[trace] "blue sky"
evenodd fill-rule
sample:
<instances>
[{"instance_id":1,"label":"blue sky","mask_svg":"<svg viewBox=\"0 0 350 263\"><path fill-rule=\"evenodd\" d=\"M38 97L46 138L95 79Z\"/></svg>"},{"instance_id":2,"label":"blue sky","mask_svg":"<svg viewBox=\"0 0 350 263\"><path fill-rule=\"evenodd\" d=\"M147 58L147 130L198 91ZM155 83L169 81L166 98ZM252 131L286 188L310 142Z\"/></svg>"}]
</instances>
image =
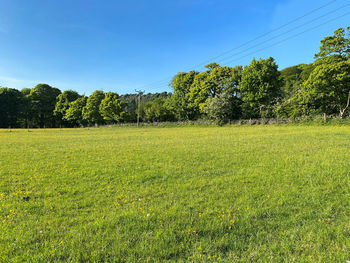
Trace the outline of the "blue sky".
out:
<instances>
[{"instance_id":1,"label":"blue sky","mask_svg":"<svg viewBox=\"0 0 350 263\"><path fill-rule=\"evenodd\" d=\"M134 92L135 89L142 89L148 92L171 91L167 84L171 77L178 72L192 69L203 70L202 66L212 58L276 28L322 5L330 4L314 13L261 39L216 59L221 65L247 65L254 58L275 57L280 69L300 63L309 63L313 61L313 54L317 52L320 40L340 27L350 26L350 14L326 24L329 20L350 12L350 4L348 0L331 1L327 0L247 0L243 1L227 0L133 0L126 1L112 0L99 1L95 0L0 0L0 85L18 89L31 88L38 83L47 83L62 90L73 89L88 96L95 90L114 91L121 94ZM323 23L320 27L272 47L257 51L293 35L309 29ZM299 26L299 28L282 36L277 36ZM317 18L337 9L338 10L320 19ZM318 19L302 27L301 25L313 19ZM272 36L277 39L268 41Z\"/></svg>"}]
</instances>

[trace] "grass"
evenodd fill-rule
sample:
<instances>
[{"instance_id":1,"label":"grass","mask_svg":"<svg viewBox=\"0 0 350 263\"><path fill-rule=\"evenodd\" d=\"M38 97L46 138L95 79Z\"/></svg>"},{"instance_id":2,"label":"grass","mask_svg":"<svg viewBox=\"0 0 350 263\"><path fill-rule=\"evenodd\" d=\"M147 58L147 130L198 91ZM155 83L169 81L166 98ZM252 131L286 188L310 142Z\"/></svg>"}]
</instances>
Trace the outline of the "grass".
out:
<instances>
[{"instance_id":1,"label":"grass","mask_svg":"<svg viewBox=\"0 0 350 263\"><path fill-rule=\"evenodd\" d=\"M315 126L271 125L267 126L236 126L216 127L212 126L158 127L121 127L61 130L0 130L0 262L251 262L346 262L350 257L350 126Z\"/></svg>"}]
</instances>

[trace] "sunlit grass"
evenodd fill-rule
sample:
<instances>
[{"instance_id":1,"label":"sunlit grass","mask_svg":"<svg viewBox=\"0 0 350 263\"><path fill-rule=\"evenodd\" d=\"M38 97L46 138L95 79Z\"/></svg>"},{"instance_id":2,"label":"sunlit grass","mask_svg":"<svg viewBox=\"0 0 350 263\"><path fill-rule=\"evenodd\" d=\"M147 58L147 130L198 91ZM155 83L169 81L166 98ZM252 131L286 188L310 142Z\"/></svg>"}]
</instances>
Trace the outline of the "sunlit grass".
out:
<instances>
[{"instance_id":1,"label":"sunlit grass","mask_svg":"<svg viewBox=\"0 0 350 263\"><path fill-rule=\"evenodd\" d=\"M149 127L124 127L84 129L20 130L0 130L0 262L151 262L180 261L205 262L209 261L236 262L345 262L350 259L350 126L240 126L212 127L188 126L163 128Z\"/></svg>"}]
</instances>

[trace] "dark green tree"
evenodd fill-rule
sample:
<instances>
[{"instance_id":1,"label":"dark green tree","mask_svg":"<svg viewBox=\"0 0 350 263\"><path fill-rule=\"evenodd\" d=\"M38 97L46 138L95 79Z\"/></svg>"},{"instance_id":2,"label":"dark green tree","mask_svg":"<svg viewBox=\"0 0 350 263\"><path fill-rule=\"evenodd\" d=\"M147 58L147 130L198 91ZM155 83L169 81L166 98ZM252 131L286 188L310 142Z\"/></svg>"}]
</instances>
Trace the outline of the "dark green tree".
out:
<instances>
[{"instance_id":1,"label":"dark green tree","mask_svg":"<svg viewBox=\"0 0 350 263\"><path fill-rule=\"evenodd\" d=\"M271 117L274 115L274 106L277 102L277 99L281 97L281 88L283 83L280 77L280 72L278 71L278 67L273 58L264 59L253 60L248 67L247 65L242 72L242 76L239 88L240 93L243 104L242 104L244 116L246 118Z\"/></svg>"},{"instance_id":2,"label":"dark green tree","mask_svg":"<svg viewBox=\"0 0 350 263\"><path fill-rule=\"evenodd\" d=\"M23 128L28 128L33 126L31 122L34 118L34 113L32 105L31 107L31 102L30 95L31 89L27 88L25 88L21 90L21 91L23 98L23 108L20 121L21 125L19 125Z\"/></svg>"},{"instance_id":3,"label":"dark green tree","mask_svg":"<svg viewBox=\"0 0 350 263\"><path fill-rule=\"evenodd\" d=\"M54 112L57 97L61 92L60 90L51 86L47 84L38 84L33 88L28 96L30 100L31 109L33 120L32 120L34 125L42 128L45 127L55 127L56 123L56 119L53 112Z\"/></svg>"},{"instance_id":4,"label":"dark green tree","mask_svg":"<svg viewBox=\"0 0 350 263\"><path fill-rule=\"evenodd\" d=\"M15 127L19 127L20 125L20 119L22 115L24 108L24 95L19 91L15 89L7 88L0 88L0 127L2 128Z\"/></svg>"},{"instance_id":5,"label":"dark green tree","mask_svg":"<svg viewBox=\"0 0 350 263\"><path fill-rule=\"evenodd\" d=\"M173 121L176 118L172 114L167 108L165 104L166 99L162 98L158 98L154 100L154 101L146 103L144 108L146 121L153 122Z\"/></svg>"},{"instance_id":6,"label":"dark green tree","mask_svg":"<svg viewBox=\"0 0 350 263\"><path fill-rule=\"evenodd\" d=\"M281 78L283 79L282 94L282 99L277 102L276 109L276 116L280 118L291 118L299 117L303 115L305 110L302 103L302 88L303 84L308 78L315 67L315 64L301 64L290 67L281 70Z\"/></svg>"},{"instance_id":7,"label":"dark green tree","mask_svg":"<svg viewBox=\"0 0 350 263\"><path fill-rule=\"evenodd\" d=\"M304 84L303 91L303 101L307 106L307 108L325 115L338 114L342 119L348 108L349 104L348 102L350 97L350 59L345 61L340 61L332 63L324 63L317 66L313 71L308 79Z\"/></svg>"},{"instance_id":8,"label":"dark green tree","mask_svg":"<svg viewBox=\"0 0 350 263\"><path fill-rule=\"evenodd\" d=\"M174 92L173 94L167 103L169 110L175 113L177 119L182 120L190 120L196 118L196 113L194 109L190 107L188 99L188 94L195 77L199 73L195 71L191 71L187 73L183 72L178 73L174 76L170 84Z\"/></svg>"},{"instance_id":9,"label":"dark green tree","mask_svg":"<svg viewBox=\"0 0 350 263\"><path fill-rule=\"evenodd\" d=\"M328 36L321 40L320 50L315 56L314 68L308 79L303 83L302 88L301 105L304 110L304 114L309 114L314 113L318 114L323 113L325 119L327 115L333 115L338 114L342 119L348 108L350 96L350 66L350 27L337 29L332 36Z\"/></svg>"},{"instance_id":10,"label":"dark green tree","mask_svg":"<svg viewBox=\"0 0 350 263\"><path fill-rule=\"evenodd\" d=\"M298 88L303 82L307 80L312 71L315 67L313 64L300 64L290 67L286 68L280 71L281 75L281 77L283 80L282 93L283 91L283 97L288 99L289 98L294 95L294 94Z\"/></svg>"}]
</instances>

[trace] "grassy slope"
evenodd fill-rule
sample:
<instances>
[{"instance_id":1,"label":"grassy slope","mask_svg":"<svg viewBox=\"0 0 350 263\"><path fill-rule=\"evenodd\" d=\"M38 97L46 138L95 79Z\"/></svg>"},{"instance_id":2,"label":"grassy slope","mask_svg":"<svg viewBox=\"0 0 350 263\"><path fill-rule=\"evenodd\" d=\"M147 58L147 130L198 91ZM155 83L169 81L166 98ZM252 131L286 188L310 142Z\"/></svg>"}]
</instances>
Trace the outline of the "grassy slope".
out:
<instances>
[{"instance_id":1,"label":"grassy slope","mask_svg":"<svg viewBox=\"0 0 350 263\"><path fill-rule=\"evenodd\" d=\"M295 126L232 126L228 127L206 127L138 128L134 127L66 130L31 130L0 131L0 261L9 262L31 261L35 262L64 261L81 262L189 261L279 262L283 261L312 262L344 262L350 258L350 127L320 126L299 127Z\"/></svg>"}]
</instances>

